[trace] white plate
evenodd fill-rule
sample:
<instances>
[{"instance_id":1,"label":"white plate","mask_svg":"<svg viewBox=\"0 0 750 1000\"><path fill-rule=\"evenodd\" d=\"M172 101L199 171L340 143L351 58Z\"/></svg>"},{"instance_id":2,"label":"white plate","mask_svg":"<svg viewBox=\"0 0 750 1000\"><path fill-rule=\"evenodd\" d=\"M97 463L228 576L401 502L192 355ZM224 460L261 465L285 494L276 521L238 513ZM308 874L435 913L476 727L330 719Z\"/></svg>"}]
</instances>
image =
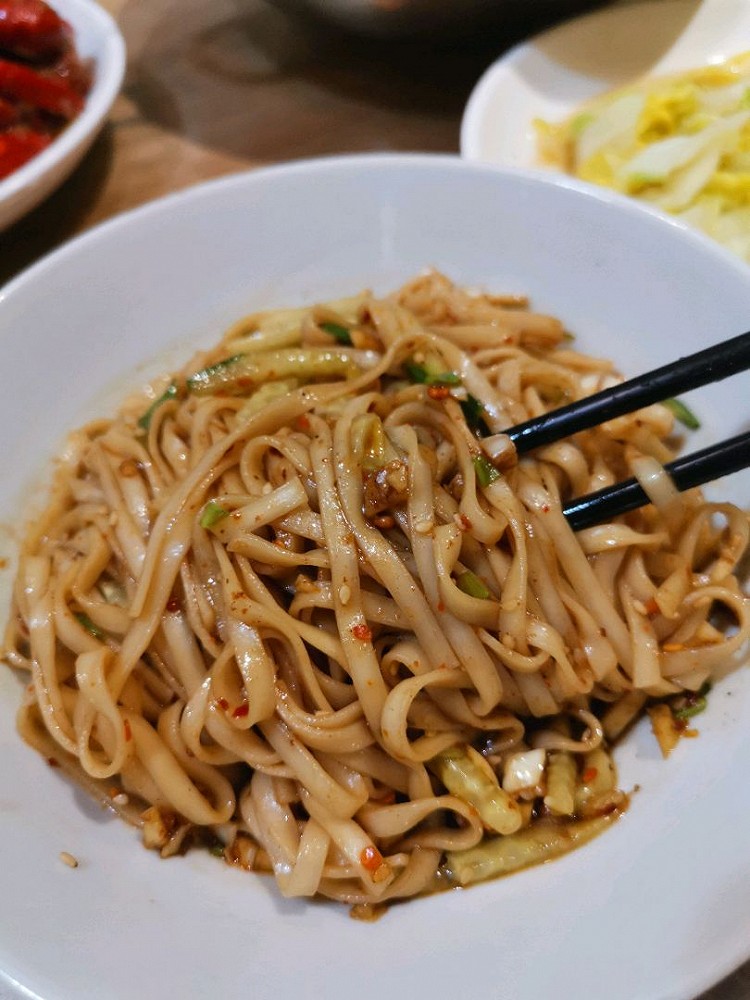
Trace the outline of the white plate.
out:
<instances>
[{"instance_id":1,"label":"white plate","mask_svg":"<svg viewBox=\"0 0 750 1000\"><path fill-rule=\"evenodd\" d=\"M229 869L203 851L165 862L141 847L136 832L103 813L19 741L12 724L21 684L5 668L0 671L0 963L11 995L60 1000L210 998L380 1000L384 997L455 998L658 1000L691 997L747 957L750 910L750 726L750 670L714 690L697 740L685 741L665 764L644 726L617 752L622 784L642 787L618 826L575 854L508 879L398 905L375 925L353 922L343 906L282 901L270 880ZM749 327L750 285L745 267L717 247L618 198L546 176L514 174L445 157L352 157L296 164L229 178L144 207L87 234L35 266L0 292L0 356L5 381L0 400L0 523L8 526L0 556L12 558L13 537L40 500L39 473L66 429L115 407L126 391L202 343L210 344L230 321L249 309L334 297L368 284L383 292L430 264L459 281L532 295L536 307L560 315L588 350L612 355L631 375ZM695 393L692 404L705 420L696 447L747 425L746 378ZM747 500L750 480L737 475L720 485L721 494ZM13 567L1 573L3 617ZM75 871L59 862L63 849L81 859Z\"/></svg>"},{"instance_id":2,"label":"white plate","mask_svg":"<svg viewBox=\"0 0 750 1000\"><path fill-rule=\"evenodd\" d=\"M461 126L461 152L467 159L509 166L524 167L537 165L536 138L532 122L536 118L559 122L586 100L641 76L675 72L722 60L750 48L750 4L745 0L662 0L655 2L616 6L566 22L509 51L486 71L470 96Z\"/></svg>"},{"instance_id":3,"label":"white plate","mask_svg":"<svg viewBox=\"0 0 750 1000\"><path fill-rule=\"evenodd\" d=\"M111 16L93 0L52 0L52 5L62 18L70 23L74 31L77 52L82 58L94 60L94 81L82 112L45 150L0 182L0 232L37 205L65 180L81 160L99 132L121 86L125 68L125 43Z\"/></svg>"}]
</instances>

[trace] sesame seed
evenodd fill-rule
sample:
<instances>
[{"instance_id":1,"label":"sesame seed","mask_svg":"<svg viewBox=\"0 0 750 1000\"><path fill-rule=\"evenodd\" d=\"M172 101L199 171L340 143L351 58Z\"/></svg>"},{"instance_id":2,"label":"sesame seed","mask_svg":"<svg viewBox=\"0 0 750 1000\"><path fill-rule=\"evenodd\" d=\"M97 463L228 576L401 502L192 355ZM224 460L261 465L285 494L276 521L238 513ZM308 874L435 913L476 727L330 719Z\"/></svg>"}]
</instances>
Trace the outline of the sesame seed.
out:
<instances>
[{"instance_id":1,"label":"sesame seed","mask_svg":"<svg viewBox=\"0 0 750 1000\"><path fill-rule=\"evenodd\" d=\"M60 860L66 865L71 868L77 868L79 863L77 859L73 855L66 851L62 851L59 855Z\"/></svg>"},{"instance_id":2,"label":"sesame seed","mask_svg":"<svg viewBox=\"0 0 750 1000\"><path fill-rule=\"evenodd\" d=\"M339 588L338 593L339 599L342 605L347 605L351 598L351 588L346 584L344 584Z\"/></svg>"},{"instance_id":3,"label":"sesame seed","mask_svg":"<svg viewBox=\"0 0 750 1000\"><path fill-rule=\"evenodd\" d=\"M425 518L415 522L414 529L418 534L429 534L433 529L434 523L431 518Z\"/></svg>"},{"instance_id":4,"label":"sesame seed","mask_svg":"<svg viewBox=\"0 0 750 1000\"><path fill-rule=\"evenodd\" d=\"M126 806L129 802L129 796L125 793L121 792L113 796L112 801L115 804L119 806Z\"/></svg>"}]
</instances>

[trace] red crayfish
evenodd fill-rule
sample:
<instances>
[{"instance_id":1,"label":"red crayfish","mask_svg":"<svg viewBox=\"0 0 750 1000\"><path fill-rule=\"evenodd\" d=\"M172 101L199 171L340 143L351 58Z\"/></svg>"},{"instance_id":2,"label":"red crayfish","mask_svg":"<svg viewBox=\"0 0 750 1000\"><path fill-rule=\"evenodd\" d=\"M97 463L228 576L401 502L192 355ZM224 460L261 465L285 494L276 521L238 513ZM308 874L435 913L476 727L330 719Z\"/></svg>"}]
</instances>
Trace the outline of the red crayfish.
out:
<instances>
[{"instance_id":1,"label":"red crayfish","mask_svg":"<svg viewBox=\"0 0 750 1000\"><path fill-rule=\"evenodd\" d=\"M70 120L80 113L90 85L90 73L76 55L71 27L42 0L0 0L0 178L5 177L47 146Z\"/></svg>"}]
</instances>

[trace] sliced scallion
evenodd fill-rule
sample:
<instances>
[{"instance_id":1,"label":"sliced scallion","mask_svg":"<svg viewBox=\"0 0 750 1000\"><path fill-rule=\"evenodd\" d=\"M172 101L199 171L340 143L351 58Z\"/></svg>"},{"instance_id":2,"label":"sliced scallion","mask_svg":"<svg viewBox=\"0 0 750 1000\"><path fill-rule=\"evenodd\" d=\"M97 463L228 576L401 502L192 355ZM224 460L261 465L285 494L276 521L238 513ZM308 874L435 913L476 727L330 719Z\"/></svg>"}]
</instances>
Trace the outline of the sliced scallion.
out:
<instances>
[{"instance_id":1,"label":"sliced scallion","mask_svg":"<svg viewBox=\"0 0 750 1000\"><path fill-rule=\"evenodd\" d=\"M428 374L427 380L427 384L433 386L455 386L460 385L462 381L460 376L456 373L451 371L445 371L435 374Z\"/></svg>"},{"instance_id":2,"label":"sliced scallion","mask_svg":"<svg viewBox=\"0 0 750 1000\"><path fill-rule=\"evenodd\" d=\"M477 455L473 457L472 462L478 481L482 487L487 487L493 482L500 478L500 473L484 455Z\"/></svg>"},{"instance_id":3,"label":"sliced scallion","mask_svg":"<svg viewBox=\"0 0 750 1000\"><path fill-rule=\"evenodd\" d=\"M101 640L104 639L104 633L90 618L85 612L76 612L74 616L84 629L96 638Z\"/></svg>"},{"instance_id":4,"label":"sliced scallion","mask_svg":"<svg viewBox=\"0 0 750 1000\"><path fill-rule=\"evenodd\" d=\"M228 516L229 512L214 500L210 500L204 507L199 523L202 528L209 529Z\"/></svg>"},{"instance_id":5,"label":"sliced scallion","mask_svg":"<svg viewBox=\"0 0 750 1000\"><path fill-rule=\"evenodd\" d=\"M688 719L702 713L707 707L707 699L704 697L698 697L689 704L681 707L672 709L672 714L678 719Z\"/></svg>"},{"instance_id":6,"label":"sliced scallion","mask_svg":"<svg viewBox=\"0 0 750 1000\"><path fill-rule=\"evenodd\" d=\"M409 379L414 383L425 384L427 380L427 371L424 366L411 361L406 361L404 364L404 368Z\"/></svg>"},{"instance_id":7,"label":"sliced scallion","mask_svg":"<svg viewBox=\"0 0 750 1000\"><path fill-rule=\"evenodd\" d=\"M699 420L696 416L681 400L674 398L670 398L663 401L663 403L673 414L677 420L689 429L694 430L699 429L701 425Z\"/></svg>"},{"instance_id":8,"label":"sliced scallion","mask_svg":"<svg viewBox=\"0 0 750 1000\"><path fill-rule=\"evenodd\" d=\"M672 713L676 719L686 719L691 718L705 711L707 707L707 696L711 688L711 684L707 680L697 692L687 694L684 698L684 703L676 707L672 705Z\"/></svg>"},{"instance_id":9,"label":"sliced scallion","mask_svg":"<svg viewBox=\"0 0 750 1000\"><path fill-rule=\"evenodd\" d=\"M476 574L468 570L457 576L457 584L460 590L471 597L486 600L491 598L491 593L489 589L481 579Z\"/></svg>"},{"instance_id":10,"label":"sliced scallion","mask_svg":"<svg viewBox=\"0 0 750 1000\"><path fill-rule=\"evenodd\" d=\"M460 405L468 426L474 432L484 437L489 434L489 429L484 419L484 407L480 400L471 394L468 394L466 400L461 400Z\"/></svg>"},{"instance_id":11,"label":"sliced scallion","mask_svg":"<svg viewBox=\"0 0 750 1000\"><path fill-rule=\"evenodd\" d=\"M338 343L349 346L353 345L349 329L342 325L332 321L324 321L319 324L321 329L333 336Z\"/></svg>"},{"instance_id":12,"label":"sliced scallion","mask_svg":"<svg viewBox=\"0 0 750 1000\"><path fill-rule=\"evenodd\" d=\"M151 421L155 412L161 405L169 400L177 397L178 391L175 383L171 383L161 396L154 400L147 410L138 420L138 425L143 431L148 431L150 427Z\"/></svg>"},{"instance_id":13,"label":"sliced scallion","mask_svg":"<svg viewBox=\"0 0 750 1000\"><path fill-rule=\"evenodd\" d=\"M461 384L461 378L457 373L449 371L435 372L429 371L425 366L412 361L405 361L404 368L409 378L413 382L430 386L456 386Z\"/></svg>"}]
</instances>

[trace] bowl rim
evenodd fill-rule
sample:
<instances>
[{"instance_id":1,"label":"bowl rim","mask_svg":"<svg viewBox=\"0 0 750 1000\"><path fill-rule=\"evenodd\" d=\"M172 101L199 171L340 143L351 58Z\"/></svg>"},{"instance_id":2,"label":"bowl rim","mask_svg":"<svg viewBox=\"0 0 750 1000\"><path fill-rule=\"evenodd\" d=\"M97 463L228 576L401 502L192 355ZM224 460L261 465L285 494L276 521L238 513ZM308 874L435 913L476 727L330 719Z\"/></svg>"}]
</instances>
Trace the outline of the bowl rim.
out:
<instances>
[{"instance_id":1,"label":"bowl rim","mask_svg":"<svg viewBox=\"0 0 750 1000\"><path fill-rule=\"evenodd\" d=\"M669 228L680 233L678 238L709 253L746 280L750 280L750 266L716 241L678 219L653 209L613 190L589 184L567 175L538 168L506 166L466 159L457 153L370 152L330 155L297 159L242 170L199 182L146 201L99 222L46 253L0 287L0 305L26 283L78 250L109 238L109 234L128 227L132 221L169 212L175 203L184 206L191 202L213 197L215 192L265 184L277 177L317 174L375 168L382 171L419 170L438 168L460 173L496 176L500 183L506 180L564 190L604 206L604 210L641 218L646 223ZM74 0L79 3L89 0Z\"/></svg>"},{"instance_id":2,"label":"bowl rim","mask_svg":"<svg viewBox=\"0 0 750 1000\"><path fill-rule=\"evenodd\" d=\"M94 0L52 0L51 6L66 20L70 18L82 22L86 22L101 43L101 50L93 59L95 70L94 81L81 112L48 147L0 182L0 207L27 189L40 182L58 163L62 163L78 149L89 136L93 138L107 115L122 85L126 67L126 44L113 17Z\"/></svg>"}]
</instances>

